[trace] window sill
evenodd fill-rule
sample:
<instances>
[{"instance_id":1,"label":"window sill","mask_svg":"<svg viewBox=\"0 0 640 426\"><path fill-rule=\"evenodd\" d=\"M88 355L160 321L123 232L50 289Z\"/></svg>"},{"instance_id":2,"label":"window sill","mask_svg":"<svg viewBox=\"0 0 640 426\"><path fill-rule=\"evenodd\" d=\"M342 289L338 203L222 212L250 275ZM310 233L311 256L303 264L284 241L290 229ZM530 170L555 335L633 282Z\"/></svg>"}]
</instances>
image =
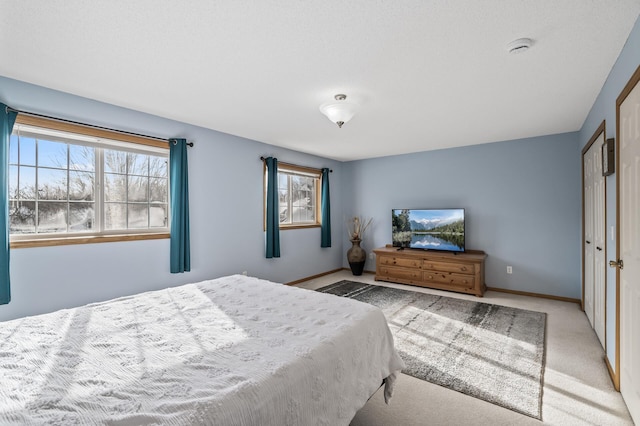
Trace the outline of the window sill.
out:
<instances>
[{"instance_id":1,"label":"window sill","mask_svg":"<svg viewBox=\"0 0 640 426\"><path fill-rule=\"evenodd\" d=\"M282 231L294 229L299 229L316 228L320 228L322 224L311 224L307 225L280 225L278 230ZM264 231L266 231L266 227L265 226Z\"/></svg>"},{"instance_id":2,"label":"window sill","mask_svg":"<svg viewBox=\"0 0 640 426\"><path fill-rule=\"evenodd\" d=\"M43 247L67 245L100 243L111 242L134 241L160 239L166 239L170 238L170 233L143 233L139 234L116 235L100 236L81 236L39 239L12 241L10 243L10 248L13 249L37 247Z\"/></svg>"}]
</instances>

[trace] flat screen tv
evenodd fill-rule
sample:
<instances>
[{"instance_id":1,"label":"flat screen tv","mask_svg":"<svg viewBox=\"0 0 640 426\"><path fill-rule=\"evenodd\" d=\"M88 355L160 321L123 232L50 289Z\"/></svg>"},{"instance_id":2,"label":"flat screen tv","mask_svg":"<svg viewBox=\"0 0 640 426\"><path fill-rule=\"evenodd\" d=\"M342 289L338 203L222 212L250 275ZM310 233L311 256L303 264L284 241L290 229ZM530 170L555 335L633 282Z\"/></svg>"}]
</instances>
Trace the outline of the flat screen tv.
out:
<instances>
[{"instance_id":1,"label":"flat screen tv","mask_svg":"<svg viewBox=\"0 0 640 426\"><path fill-rule=\"evenodd\" d=\"M465 209L392 209L392 235L393 247L460 252L465 252Z\"/></svg>"}]
</instances>

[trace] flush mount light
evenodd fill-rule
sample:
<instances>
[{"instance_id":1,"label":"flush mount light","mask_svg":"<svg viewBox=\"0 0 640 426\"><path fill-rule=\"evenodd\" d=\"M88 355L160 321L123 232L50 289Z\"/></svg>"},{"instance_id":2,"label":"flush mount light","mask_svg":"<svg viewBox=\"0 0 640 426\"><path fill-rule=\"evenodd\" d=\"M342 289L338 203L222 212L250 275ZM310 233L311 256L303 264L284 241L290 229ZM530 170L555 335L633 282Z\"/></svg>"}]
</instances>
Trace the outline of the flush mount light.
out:
<instances>
[{"instance_id":1,"label":"flush mount light","mask_svg":"<svg viewBox=\"0 0 640 426\"><path fill-rule=\"evenodd\" d=\"M527 50L532 46L533 42L530 38L521 38L511 42L507 45L507 49L510 54L522 53Z\"/></svg>"},{"instance_id":2,"label":"flush mount light","mask_svg":"<svg viewBox=\"0 0 640 426\"><path fill-rule=\"evenodd\" d=\"M328 102L320 105L319 110L333 122L337 124L340 129L344 123L345 123L352 119L358 108L358 104L346 100L347 96L343 94L336 94L334 97L335 101Z\"/></svg>"}]
</instances>

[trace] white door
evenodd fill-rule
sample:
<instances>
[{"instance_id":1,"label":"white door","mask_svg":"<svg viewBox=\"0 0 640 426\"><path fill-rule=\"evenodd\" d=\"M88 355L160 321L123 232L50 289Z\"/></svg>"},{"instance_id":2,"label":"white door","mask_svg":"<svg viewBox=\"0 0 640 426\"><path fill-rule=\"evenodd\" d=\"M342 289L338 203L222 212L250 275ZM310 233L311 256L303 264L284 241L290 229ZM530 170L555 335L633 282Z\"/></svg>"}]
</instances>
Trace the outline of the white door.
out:
<instances>
[{"instance_id":1,"label":"white door","mask_svg":"<svg viewBox=\"0 0 640 426\"><path fill-rule=\"evenodd\" d=\"M606 268L605 245L606 241L605 206L605 178L602 174L602 147L605 141L605 136L603 131L590 149L594 149L593 186L593 246L595 246L594 255L594 270L593 327L604 349L605 346L605 322Z\"/></svg>"},{"instance_id":2,"label":"white door","mask_svg":"<svg viewBox=\"0 0 640 426\"><path fill-rule=\"evenodd\" d=\"M585 229L584 234L584 293L583 297L584 301L584 310L592 326L593 326L594 302L594 251L595 244L593 232L594 228L594 210L593 169L594 161L593 154L594 146L592 145L583 157L584 183L584 225Z\"/></svg>"},{"instance_id":3,"label":"white door","mask_svg":"<svg viewBox=\"0 0 640 426\"><path fill-rule=\"evenodd\" d=\"M620 259L624 264L619 269L620 297L620 379L621 393L636 424L640 424L640 222L640 84L636 85L619 106L619 168L620 212L619 235Z\"/></svg>"},{"instance_id":4,"label":"white door","mask_svg":"<svg viewBox=\"0 0 640 426\"><path fill-rule=\"evenodd\" d=\"M602 147L605 141L604 123L590 141L587 151L583 153L584 211L584 263L583 267L584 285L584 310L591 325L594 329L603 347L605 346L605 300L606 288L605 221L605 179L602 173Z\"/></svg>"}]
</instances>

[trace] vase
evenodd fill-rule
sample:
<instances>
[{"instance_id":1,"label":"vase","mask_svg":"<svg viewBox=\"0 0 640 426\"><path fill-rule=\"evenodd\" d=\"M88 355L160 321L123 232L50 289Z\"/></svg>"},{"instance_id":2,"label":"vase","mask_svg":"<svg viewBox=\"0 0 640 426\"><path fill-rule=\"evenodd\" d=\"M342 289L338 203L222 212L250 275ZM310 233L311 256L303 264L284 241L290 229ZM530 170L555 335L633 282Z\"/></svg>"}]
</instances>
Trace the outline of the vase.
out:
<instances>
[{"instance_id":1,"label":"vase","mask_svg":"<svg viewBox=\"0 0 640 426\"><path fill-rule=\"evenodd\" d=\"M347 252L347 259L351 268L353 275L358 276L362 275L364 267L366 260L366 251L360 247L361 239L351 239L352 246Z\"/></svg>"}]
</instances>

